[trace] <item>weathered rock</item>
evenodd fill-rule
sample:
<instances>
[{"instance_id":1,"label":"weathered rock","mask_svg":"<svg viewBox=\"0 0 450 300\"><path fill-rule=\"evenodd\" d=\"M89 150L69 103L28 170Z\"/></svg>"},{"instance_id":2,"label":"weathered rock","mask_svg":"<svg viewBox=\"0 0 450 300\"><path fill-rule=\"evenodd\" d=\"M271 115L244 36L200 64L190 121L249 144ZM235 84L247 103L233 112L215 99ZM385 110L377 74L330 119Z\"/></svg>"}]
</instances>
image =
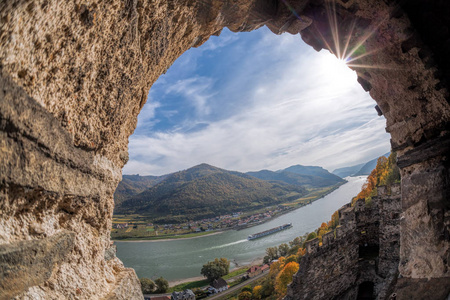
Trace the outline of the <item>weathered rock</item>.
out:
<instances>
[{"instance_id":1,"label":"weathered rock","mask_svg":"<svg viewBox=\"0 0 450 300\"><path fill-rule=\"evenodd\" d=\"M387 120L387 129L402 166L403 220L401 227L400 273L405 278L437 278L449 278L450 270L448 266L450 226L449 197L450 172L448 156L450 112L448 85L450 74L449 42L450 38L449 23L450 4L446 1L374 1L353 0L347 1L298 0L206 1L181 0L169 1L80 1L32 1L13 0L0 2L0 244L49 237L63 230L75 231L74 248L46 282L23 291L22 297L99 299L113 294L117 297L126 297L124 292L127 287L130 297L142 298L137 280L132 279L134 273L124 269L118 259L105 260L105 252L110 246L109 237L113 206L112 195L121 175L120 170L126 162L128 138L135 128L137 115L144 104L151 85L187 49L201 45L213 34L218 35L224 26L236 31L248 31L266 25L275 33L300 31L303 40L316 49L328 48L339 55L337 45L349 45L360 82L376 101Z\"/></svg>"},{"instance_id":2,"label":"weathered rock","mask_svg":"<svg viewBox=\"0 0 450 300\"><path fill-rule=\"evenodd\" d=\"M378 189L379 195L373 198L370 205L365 205L364 200L358 200L353 207L346 205L339 210L339 225L336 232L332 231L322 236L322 246L319 246L319 238L306 242L307 254L301 259L299 269L288 289L286 299L356 299L362 285L369 283L373 288L373 293L377 295L377 299L385 299L391 293L398 274L400 231L400 218L401 208L399 187L394 186L390 194L383 186Z\"/></svg>"},{"instance_id":3,"label":"weathered rock","mask_svg":"<svg viewBox=\"0 0 450 300\"><path fill-rule=\"evenodd\" d=\"M0 245L0 299L9 299L30 287L44 283L50 278L56 265L62 263L67 255L74 248L74 232L64 232L64 231L47 238L37 240L23 241L8 244Z\"/></svg>"}]
</instances>

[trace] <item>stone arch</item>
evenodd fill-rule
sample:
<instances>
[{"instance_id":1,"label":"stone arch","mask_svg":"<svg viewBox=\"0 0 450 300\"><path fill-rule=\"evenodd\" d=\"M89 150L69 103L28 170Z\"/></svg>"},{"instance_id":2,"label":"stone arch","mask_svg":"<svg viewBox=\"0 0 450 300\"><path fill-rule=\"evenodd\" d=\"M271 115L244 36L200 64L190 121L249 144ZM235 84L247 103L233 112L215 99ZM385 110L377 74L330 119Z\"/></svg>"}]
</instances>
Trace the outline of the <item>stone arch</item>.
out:
<instances>
[{"instance_id":1,"label":"stone arch","mask_svg":"<svg viewBox=\"0 0 450 300\"><path fill-rule=\"evenodd\" d=\"M128 159L127 148L128 138L136 126L136 118L145 101L150 86L185 50L202 44L212 35L218 35L223 27L236 31L248 31L266 25L275 33L300 33L304 41L317 50L324 48L337 52L337 43L358 49L359 63L366 66L357 69L359 82L373 97L387 120L386 130L391 133L393 149L397 151L402 174L402 191L401 260L399 268L404 286L427 277L430 287L449 282L449 165L448 161L450 108L448 91L449 63L447 56L449 48L448 15L450 5L443 1L434 3L424 0L397 3L396 1L324 0L181 1L35 1L11 0L0 3L0 87L0 243L2 260L0 291L4 296L27 295L31 297L132 298L140 298L139 284L133 270L126 269L113 254L109 239L113 203L112 195L121 177L121 169ZM333 30L332 23L339 24L339 31Z\"/></svg>"}]
</instances>

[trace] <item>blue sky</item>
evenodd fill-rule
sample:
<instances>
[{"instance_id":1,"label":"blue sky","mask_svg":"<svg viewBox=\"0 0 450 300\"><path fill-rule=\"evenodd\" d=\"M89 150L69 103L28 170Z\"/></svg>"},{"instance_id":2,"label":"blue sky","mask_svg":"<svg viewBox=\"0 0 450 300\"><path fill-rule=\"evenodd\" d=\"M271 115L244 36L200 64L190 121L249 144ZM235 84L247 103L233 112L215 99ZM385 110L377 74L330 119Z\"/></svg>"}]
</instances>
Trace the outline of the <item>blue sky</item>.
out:
<instances>
[{"instance_id":1,"label":"blue sky","mask_svg":"<svg viewBox=\"0 0 450 300\"><path fill-rule=\"evenodd\" d=\"M376 104L356 81L356 73L350 70L327 51L316 52L302 41L299 35L275 35L265 27L249 33L233 33L225 28L220 37L212 37L199 48L193 48L183 54L151 88L147 102L138 118L138 126L130 138L129 149L130 160L124 168L123 174L160 175L188 168L201 163L206 163L226 169L241 171L251 171L264 169L277 170L296 164L321 166L331 171L336 168L348 166L367 161L385 153L390 149L389 136L385 131L385 118L378 116L374 108Z\"/></svg>"}]
</instances>

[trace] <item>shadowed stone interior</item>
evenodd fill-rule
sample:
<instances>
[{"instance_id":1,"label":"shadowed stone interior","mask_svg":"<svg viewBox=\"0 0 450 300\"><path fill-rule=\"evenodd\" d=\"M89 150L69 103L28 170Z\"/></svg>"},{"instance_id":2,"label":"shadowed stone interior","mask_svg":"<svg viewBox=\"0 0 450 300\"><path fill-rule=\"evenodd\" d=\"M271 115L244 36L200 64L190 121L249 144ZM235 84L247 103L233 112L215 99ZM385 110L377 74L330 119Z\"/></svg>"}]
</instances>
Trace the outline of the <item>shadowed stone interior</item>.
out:
<instances>
[{"instance_id":1,"label":"shadowed stone interior","mask_svg":"<svg viewBox=\"0 0 450 300\"><path fill-rule=\"evenodd\" d=\"M387 121L386 129L391 135L392 148L397 152L402 178L399 279L395 291L413 294L449 286L450 169L448 160L450 107L448 89L450 40L449 23L450 5L447 1L335 0L268 0L142 1L134 0L82 1L13 0L0 2L0 253L44 246L42 254L56 252L53 260L42 264L41 273L18 282L16 270L35 274L32 266L11 260L0 286L1 300L13 295L18 298L143 299L134 270L126 269L114 255L109 238L113 208L113 193L121 177L121 169L128 159L127 145L151 86L185 50L200 45L226 27L233 31L250 31L266 24L275 34L300 34L305 42L317 50L329 49L338 54L337 46L348 43L361 67L356 68L359 83L373 97ZM61 238L61 234L68 234L62 246L50 246Z\"/></svg>"}]
</instances>

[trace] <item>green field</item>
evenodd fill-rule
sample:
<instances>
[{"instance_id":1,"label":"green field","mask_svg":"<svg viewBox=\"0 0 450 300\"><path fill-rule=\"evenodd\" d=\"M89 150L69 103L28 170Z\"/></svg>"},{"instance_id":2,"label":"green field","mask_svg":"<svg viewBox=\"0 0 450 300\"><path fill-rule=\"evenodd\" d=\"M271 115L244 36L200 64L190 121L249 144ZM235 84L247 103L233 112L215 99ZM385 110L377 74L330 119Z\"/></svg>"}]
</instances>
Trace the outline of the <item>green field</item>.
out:
<instances>
[{"instance_id":1,"label":"green field","mask_svg":"<svg viewBox=\"0 0 450 300\"><path fill-rule=\"evenodd\" d=\"M112 229L111 234L111 239L116 240L149 240L172 239L189 238L207 235L211 234L216 232L214 231L194 232L194 233L186 231L187 230L175 232L171 230L164 230L161 232L157 231L153 228L146 228L142 225L137 225L137 228L133 228L133 226L123 229Z\"/></svg>"},{"instance_id":2,"label":"green field","mask_svg":"<svg viewBox=\"0 0 450 300\"><path fill-rule=\"evenodd\" d=\"M197 281L189 282L188 282L176 285L177 286L170 287L168 292L171 293L175 291L182 291L186 289L201 288L209 285L209 281L206 279ZM222 277L226 280L228 280L234 277L244 274L248 269L248 267L244 267L237 269ZM239 281L236 282L239 283Z\"/></svg>"}]
</instances>

